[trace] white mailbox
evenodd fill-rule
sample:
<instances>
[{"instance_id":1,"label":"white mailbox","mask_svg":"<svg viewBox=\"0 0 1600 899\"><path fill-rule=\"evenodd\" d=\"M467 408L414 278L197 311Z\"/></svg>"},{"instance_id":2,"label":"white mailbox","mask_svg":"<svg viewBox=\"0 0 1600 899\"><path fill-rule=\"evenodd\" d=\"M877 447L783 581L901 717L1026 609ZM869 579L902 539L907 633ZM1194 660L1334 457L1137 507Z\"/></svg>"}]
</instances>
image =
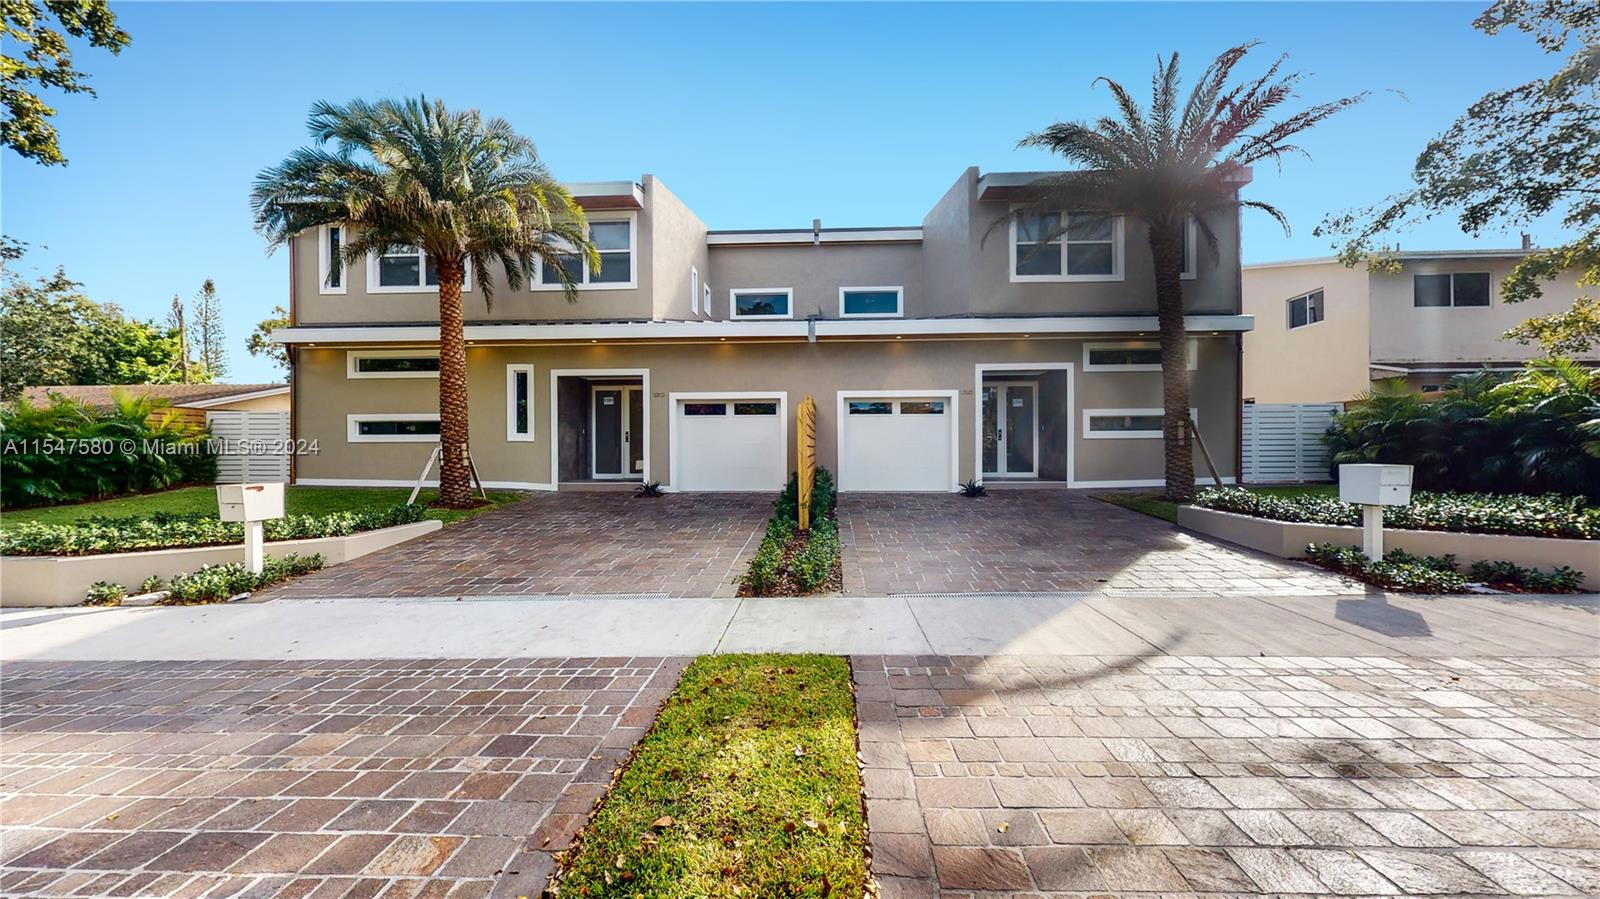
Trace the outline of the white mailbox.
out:
<instances>
[{"instance_id":1,"label":"white mailbox","mask_svg":"<svg viewBox=\"0 0 1600 899\"><path fill-rule=\"evenodd\" d=\"M220 520L242 522L259 521L284 517L284 485L280 483L264 483L260 484L224 484L217 487Z\"/></svg>"},{"instance_id":2,"label":"white mailbox","mask_svg":"<svg viewBox=\"0 0 1600 899\"><path fill-rule=\"evenodd\" d=\"M1366 505L1408 505L1410 500L1413 468L1409 465L1371 464L1340 464L1339 469L1339 495L1342 502Z\"/></svg>"}]
</instances>

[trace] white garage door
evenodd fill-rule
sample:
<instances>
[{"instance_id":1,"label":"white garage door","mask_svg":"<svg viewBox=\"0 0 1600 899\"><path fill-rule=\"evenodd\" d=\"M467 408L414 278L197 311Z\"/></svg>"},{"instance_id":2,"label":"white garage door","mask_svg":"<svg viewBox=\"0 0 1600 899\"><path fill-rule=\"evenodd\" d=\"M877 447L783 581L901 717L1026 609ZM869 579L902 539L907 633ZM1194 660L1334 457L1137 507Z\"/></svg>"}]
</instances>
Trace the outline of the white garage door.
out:
<instances>
[{"instance_id":1,"label":"white garage door","mask_svg":"<svg viewBox=\"0 0 1600 899\"><path fill-rule=\"evenodd\" d=\"M845 396L840 431L840 491L948 491L953 488L951 423L955 411L947 399L931 397L923 398L876 397L868 396Z\"/></svg>"},{"instance_id":2,"label":"white garage door","mask_svg":"<svg viewBox=\"0 0 1600 899\"><path fill-rule=\"evenodd\" d=\"M787 481L787 450L781 406L777 399L697 399L679 401L676 410L676 441L673 449L676 465L676 489L683 491L780 491Z\"/></svg>"}]
</instances>

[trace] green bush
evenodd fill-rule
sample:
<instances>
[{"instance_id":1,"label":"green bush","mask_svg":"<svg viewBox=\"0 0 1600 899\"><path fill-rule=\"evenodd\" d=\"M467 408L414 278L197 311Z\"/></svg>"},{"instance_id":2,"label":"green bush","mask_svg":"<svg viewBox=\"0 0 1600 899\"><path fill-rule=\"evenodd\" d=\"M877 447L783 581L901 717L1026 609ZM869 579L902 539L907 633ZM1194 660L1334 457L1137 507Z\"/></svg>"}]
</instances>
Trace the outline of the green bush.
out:
<instances>
[{"instance_id":1,"label":"green bush","mask_svg":"<svg viewBox=\"0 0 1600 899\"><path fill-rule=\"evenodd\" d=\"M1547 572L1537 568L1525 568L1508 561L1481 561L1471 564L1468 575L1475 581L1498 588L1540 593L1565 593L1580 592L1583 588L1583 573L1566 566L1561 566Z\"/></svg>"},{"instance_id":2,"label":"green bush","mask_svg":"<svg viewBox=\"0 0 1600 899\"><path fill-rule=\"evenodd\" d=\"M831 515L835 507L836 495L835 485L831 473L826 468L818 467L815 471L812 494L811 520L815 522ZM776 517L798 524L798 472L792 472L789 480L774 504L774 513Z\"/></svg>"},{"instance_id":3,"label":"green bush","mask_svg":"<svg viewBox=\"0 0 1600 899\"><path fill-rule=\"evenodd\" d=\"M840 545L837 522L833 519L824 518L817 521L809 531L806 546L791 560L790 569L795 583L803 593L814 593L827 584L840 557Z\"/></svg>"},{"instance_id":4,"label":"green bush","mask_svg":"<svg viewBox=\"0 0 1600 899\"><path fill-rule=\"evenodd\" d=\"M154 515L117 518L94 517L77 522L57 524L25 522L0 530L0 555L86 555L242 543L243 524L223 521L212 515L158 513ZM265 538L270 541L341 536L420 521L427 516L424 505L399 505L316 515L292 515L264 523Z\"/></svg>"},{"instance_id":5,"label":"green bush","mask_svg":"<svg viewBox=\"0 0 1600 899\"><path fill-rule=\"evenodd\" d=\"M91 585L86 592L84 605L94 606L107 605L119 605L127 595L127 590L122 585L104 581L98 581Z\"/></svg>"},{"instance_id":6,"label":"green bush","mask_svg":"<svg viewBox=\"0 0 1600 899\"><path fill-rule=\"evenodd\" d=\"M1528 496L1513 494L1442 494L1414 492L1410 505L1384 507L1384 527L1402 529L1587 539L1600 539L1600 508L1589 507L1583 496ZM1361 508L1324 495L1278 496L1257 493L1241 488L1215 488L1202 491L1195 500L1195 506L1282 521L1337 525L1361 525Z\"/></svg>"},{"instance_id":7,"label":"green bush","mask_svg":"<svg viewBox=\"0 0 1600 899\"><path fill-rule=\"evenodd\" d=\"M1467 587L1467 579L1456 570L1453 557L1419 557L1397 549L1387 553L1382 560L1374 562L1357 548L1324 544L1309 544L1306 549L1307 557L1315 564L1377 586L1402 592L1432 594L1461 592Z\"/></svg>"},{"instance_id":8,"label":"green bush","mask_svg":"<svg viewBox=\"0 0 1600 899\"><path fill-rule=\"evenodd\" d=\"M161 590L164 582L158 575L151 575L142 581L140 587L140 593L145 594L152 593Z\"/></svg>"},{"instance_id":9,"label":"green bush","mask_svg":"<svg viewBox=\"0 0 1600 899\"><path fill-rule=\"evenodd\" d=\"M786 548L793 538L796 528L790 521L776 517L770 519L763 539L748 569L740 581L754 595L768 595L782 582L784 554Z\"/></svg>"},{"instance_id":10,"label":"green bush","mask_svg":"<svg viewBox=\"0 0 1600 899\"><path fill-rule=\"evenodd\" d=\"M1600 500L1600 373L1569 360L1551 359L1530 362L1524 370L1509 378L1485 371L1456 376L1436 398L1429 402L1399 379L1380 383L1336 418L1326 437L1333 464L1375 462L1413 465L1415 486L1424 490L1531 494L1554 493L1585 495Z\"/></svg>"},{"instance_id":11,"label":"green bush","mask_svg":"<svg viewBox=\"0 0 1600 899\"><path fill-rule=\"evenodd\" d=\"M193 573L174 575L169 582L170 595L167 602L173 604L191 604L224 601L238 594L260 589L288 578L320 569L325 565L322 555L304 556L289 554L280 559L270 558L263 564L263 572L259 575L252 573L240 562L204 566Z\"/></svg>"},{"instance_id":12,"label":"green bush","mask_svg":"<svg viewBox=\"0 0 1600 899\"><path fill-rule=\"evenodd\" d=\"M22 398L0 409L0 506L16 508L82 501L157 490L184 484L213 483L216 475L216 458L211 452L207 431L187 425L160 400L117 393L113 409L103 409L56 395L48 405L37 406ZM157 445L174 451L155 452Z\"/></svg>"}]
</instances>

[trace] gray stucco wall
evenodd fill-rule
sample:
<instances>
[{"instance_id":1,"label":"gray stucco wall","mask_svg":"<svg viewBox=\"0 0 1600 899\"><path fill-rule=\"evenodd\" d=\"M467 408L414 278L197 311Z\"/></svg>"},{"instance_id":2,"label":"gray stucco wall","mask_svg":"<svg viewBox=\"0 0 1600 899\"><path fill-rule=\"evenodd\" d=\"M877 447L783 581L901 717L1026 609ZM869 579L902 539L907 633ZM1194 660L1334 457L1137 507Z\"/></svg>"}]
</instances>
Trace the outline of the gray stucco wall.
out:
<instances>
[{"instance_id":1,"label":"gray stucco wall","mask_svg":"<svg viewBox=\"0 0 1600 899\"><path fill-rule=\"evenodd\" d=\"M828 244L799 246L716 246L710 254L714 283L714 308L718 319L729 318L729 294L733 288L793 288L793 317L800 320L817 314L824 318L839 318L839 288L902 286L904 312L909 318L926 314L921 248L914 244Z\"/></svg>"}]
</instances>

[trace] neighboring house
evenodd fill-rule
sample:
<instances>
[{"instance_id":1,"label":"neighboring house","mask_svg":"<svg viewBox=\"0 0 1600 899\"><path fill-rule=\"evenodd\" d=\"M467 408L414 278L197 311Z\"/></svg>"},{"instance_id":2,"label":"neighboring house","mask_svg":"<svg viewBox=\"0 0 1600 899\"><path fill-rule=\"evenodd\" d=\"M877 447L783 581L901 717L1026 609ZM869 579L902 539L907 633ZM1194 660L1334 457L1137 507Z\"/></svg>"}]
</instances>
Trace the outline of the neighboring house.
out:
<instances>
[{"instance_id":1,"label":"neighboring house","mask_svg":"<svg viewBox=\"0 0 1600 899\"><path fill-rule=\"evenodd\" d=\"M1501 299L1501 284L1528 250L1405 251L1397 254L1398 273L1370 273L1365 266L1346 267L1332 257L1243 266L1243 312L1254 316L1256 328L1244 337L1244 398L1260 403L1322 403L1347 401L1368 390L1374 380L1402 377L1417 390L1437 393L1455 374L1483 369L1516 370L1527 360L1544 355L1540 347L1502 339L1504 331L1531 317L1562 311L1581 293L1575 272L1544 286L1542 298L1510 304ZM1600 354L1591 353L1579 358L1600 361Z\"/></svg>"},{"instance_id":2,"label":"neighboring house","mask_svg":"<svg viewBox=\"0 0 1600 899\"><path fill-rule=\"evenodd\" d=\"M198 425L205 425L207 411L285 412L290 410L290 387L285 384L185 384L141 385L50 385L25 388L23 396L36 405L48 403L50 395L60 395L100 408L112 408L114 394L125 393L131 396L148 396L167 401L186 421Z\"/></svg>"},{"instance_id":3,"label":"neighboring house","mask_svg":"<svg viewBox=\"0 0 1600 899\"><path fill-rule=\"evenodd\" d=\"M1037 248L1027 228L989 231L1038 173L980 173L972 167L940 198L918 227L712 231L657 179L569 185L588 214L603 264L582 272L580 299L567 303L552 272L538 273L530 290L497 289L492 311L471 272L465 293L472 457L489 487L545 489L591 480L652 481L683 491L779 490L795 466L794 408L808 394L817 402L817 463L835 470L841 490L949 491L966 479L1047 481L1077 487L1159 485L1162 479L1161 396L1153 279L1146 234L1136 223L1082 216L1065 240ZM326 226L291 241L291 325L272 336L292 349L295 438L317 448L295 458L295 482L330 485L403 485L415 481L437 442L437 291L425 255L399 252L355 266L336 266L342 229ZM1186 284L1193 402L1201 435L1224 477L1235 475L1238 453L1240 336L1251 324L1240 312L1238 220L1232 211L1207 223L1219 242L1215 253L1189 229Z\"/></svg>"}]
</instances>

